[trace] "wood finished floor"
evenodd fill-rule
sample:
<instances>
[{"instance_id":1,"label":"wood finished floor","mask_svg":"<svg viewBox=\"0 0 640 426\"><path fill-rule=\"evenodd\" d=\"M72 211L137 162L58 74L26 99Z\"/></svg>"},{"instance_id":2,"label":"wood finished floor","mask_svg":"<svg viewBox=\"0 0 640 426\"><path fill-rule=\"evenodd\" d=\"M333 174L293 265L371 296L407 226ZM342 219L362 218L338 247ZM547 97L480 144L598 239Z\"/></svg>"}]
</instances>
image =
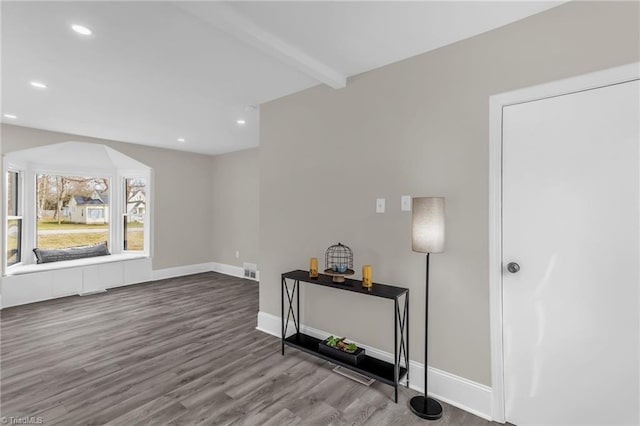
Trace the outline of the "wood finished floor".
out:
<instances>
[{"instance_id":1,"label":"wood finished floor","mask_svg":"<svg viewBox=\"0 0 640 426\"><path fill-rule=\"evenodd\" d=\"M406 402L417 393L402 387L398 404L392 403L392 387L376 382L369 388L333 373L329 363L289 348L281 356L279 339L255 330L258 307L258 283L214 273L189 276L126 287L91 296L66 298L6 309L1 312L1 364L0 369L1 415L7 417L41 416L44 425L139 425L181 424L248 425L427 425L487 425L491 423L446 404L443 418L433 423L411 415Z\"/></svg>"}]
</instances>

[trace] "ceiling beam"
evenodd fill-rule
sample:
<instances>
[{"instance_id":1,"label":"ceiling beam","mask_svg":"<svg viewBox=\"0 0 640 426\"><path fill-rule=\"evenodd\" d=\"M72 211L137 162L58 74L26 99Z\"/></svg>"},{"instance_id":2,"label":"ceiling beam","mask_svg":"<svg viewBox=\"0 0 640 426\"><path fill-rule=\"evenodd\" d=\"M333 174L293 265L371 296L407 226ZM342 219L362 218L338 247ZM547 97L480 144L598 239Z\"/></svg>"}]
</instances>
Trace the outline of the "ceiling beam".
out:
<instances>
[{"instance_id":1,"label":"ceiling beam","mask_svg":"<svg viewBox=\"0 0 640 426\"><path fill-rule=\"evenodd\" d=\"M335 89L345 88L346 84L346 76L329 66L316 59L290 43L263 28L225 2L215 1L217 2L178 2L172 3L177 7L225 32L275 58L320 81Z\"/></svg>"}]
</instances>

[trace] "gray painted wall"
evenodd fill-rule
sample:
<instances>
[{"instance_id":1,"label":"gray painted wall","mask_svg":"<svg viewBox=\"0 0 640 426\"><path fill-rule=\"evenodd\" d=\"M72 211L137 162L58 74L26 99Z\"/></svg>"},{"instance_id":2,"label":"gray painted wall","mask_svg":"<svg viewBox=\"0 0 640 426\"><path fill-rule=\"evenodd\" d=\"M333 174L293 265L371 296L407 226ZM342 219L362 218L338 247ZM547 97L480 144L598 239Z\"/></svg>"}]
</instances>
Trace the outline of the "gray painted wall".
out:
<instances>
[{"instance_id":1,"label":"gray painted wall","mask_svg":"<svg viewBox=\"0 0 640 426\"><path fill-rule=\"evenodd\" d=\"M153 207L153 216L154 234L152 238L154 250L153 269L161 269L179 266L211 262L212 244L212 200L211 193L212 171L210 156L189 153L140 145L112 141L9 125L1 124L1 153L4 154L23 149L69 141L88 142L105 144L149 166L154 169Z\"/></svg>"},{"instance_id":2,"label":"gray painted wall","mask_svg":"<svg viewBox=\"0 0 640 426\"><path fill-rule=\"evenodd\" d=\"M423 361L424 313L424 256L410 251L410 213L400 211L400 195L447 197L447 231L446 252L432 256L430 323L430 365L490 386L489 288L488 275L488 149L489 97L495 94L633 62L640 60L639 2L571 2L543 13L458 43L351 78L344 90L333 90L322 85L263 105L261 109L260 184L260 310L280 316L280 272L307 268L309 256L323 259L326 247L340 241L352 247L358 276L362 264L373 264L374 281L410 287L411 291L411 360ZM329 289L303 287L302 323L390 351L392 347L392 307L389 303ZM387 198L387 214L373 212L376 197Z\"/></svg>"},{"instance_id":3,"label":"gray painted wall","mask_svg":"<svg viewBox=\"0 0 640 426\"><path fill-rule=\"evenodd\" d=\"M217 262L237 266L242 266L243 262L258 263L259 183L259 150L255 148L247 150L212 157L212 184L213 210L211 219L213 246L213 254L212 259ZM240 258L235 257L236 250L240 252Z\"/></svg>"}]
</instances>

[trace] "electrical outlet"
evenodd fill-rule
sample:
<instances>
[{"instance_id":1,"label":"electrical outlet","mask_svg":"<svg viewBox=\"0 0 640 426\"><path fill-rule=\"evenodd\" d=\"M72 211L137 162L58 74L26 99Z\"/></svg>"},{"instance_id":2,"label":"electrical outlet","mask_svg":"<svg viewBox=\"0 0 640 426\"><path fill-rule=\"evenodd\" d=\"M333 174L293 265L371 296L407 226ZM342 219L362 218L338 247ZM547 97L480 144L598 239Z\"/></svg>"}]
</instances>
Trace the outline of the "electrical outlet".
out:
<instances>
[{"instance_id":1,"label":"electrical outlet","mask_svg":"<svg viewBox=\"0 0 640 426\"><path fill-rule=\"evenodd\" d=\"M376 213L384 213L385 211L385 199L383 198L379 198L377 199L376 200Z\"/></svg>"},{"instance_id":2,"label":"electrical outlet","mask_svg":"<svg viewBox=\"0 0 640 426\"><path fill-rule=\"evenodd\" d=\"M401 197L401 211L411 211L411 196L406 195Z\"/></svg>"},{"instance_id":3,"label":"electrical outlet","mask_svg":"<svg viewBox=\"0 0 640 426\"><path fill-rule=\"evenodd\" d=\"M240 257L240 252L237 250L236 249L235 256L238 260Z\"/></svg>"}]
</instances>

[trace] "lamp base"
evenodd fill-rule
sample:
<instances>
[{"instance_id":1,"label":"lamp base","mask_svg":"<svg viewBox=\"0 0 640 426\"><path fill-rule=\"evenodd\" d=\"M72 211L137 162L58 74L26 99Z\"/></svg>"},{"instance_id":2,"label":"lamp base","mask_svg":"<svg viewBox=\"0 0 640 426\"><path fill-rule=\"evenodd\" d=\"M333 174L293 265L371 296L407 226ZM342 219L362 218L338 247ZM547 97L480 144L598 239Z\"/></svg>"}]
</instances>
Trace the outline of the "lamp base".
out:
<instances>
[{"instance_id":1,"label":"lamp base","mask_svg":"<svg viewBox=\"0 0 640 426\"><path fill-rule=\"evenodd\" d=\"M436 420L441 418L443 413L442 407L439 402L431 398L424 396L416 396L410 399L410 408L413 413L417 416L425 419L432 420Z\"/></svg>"}]
</instances>

